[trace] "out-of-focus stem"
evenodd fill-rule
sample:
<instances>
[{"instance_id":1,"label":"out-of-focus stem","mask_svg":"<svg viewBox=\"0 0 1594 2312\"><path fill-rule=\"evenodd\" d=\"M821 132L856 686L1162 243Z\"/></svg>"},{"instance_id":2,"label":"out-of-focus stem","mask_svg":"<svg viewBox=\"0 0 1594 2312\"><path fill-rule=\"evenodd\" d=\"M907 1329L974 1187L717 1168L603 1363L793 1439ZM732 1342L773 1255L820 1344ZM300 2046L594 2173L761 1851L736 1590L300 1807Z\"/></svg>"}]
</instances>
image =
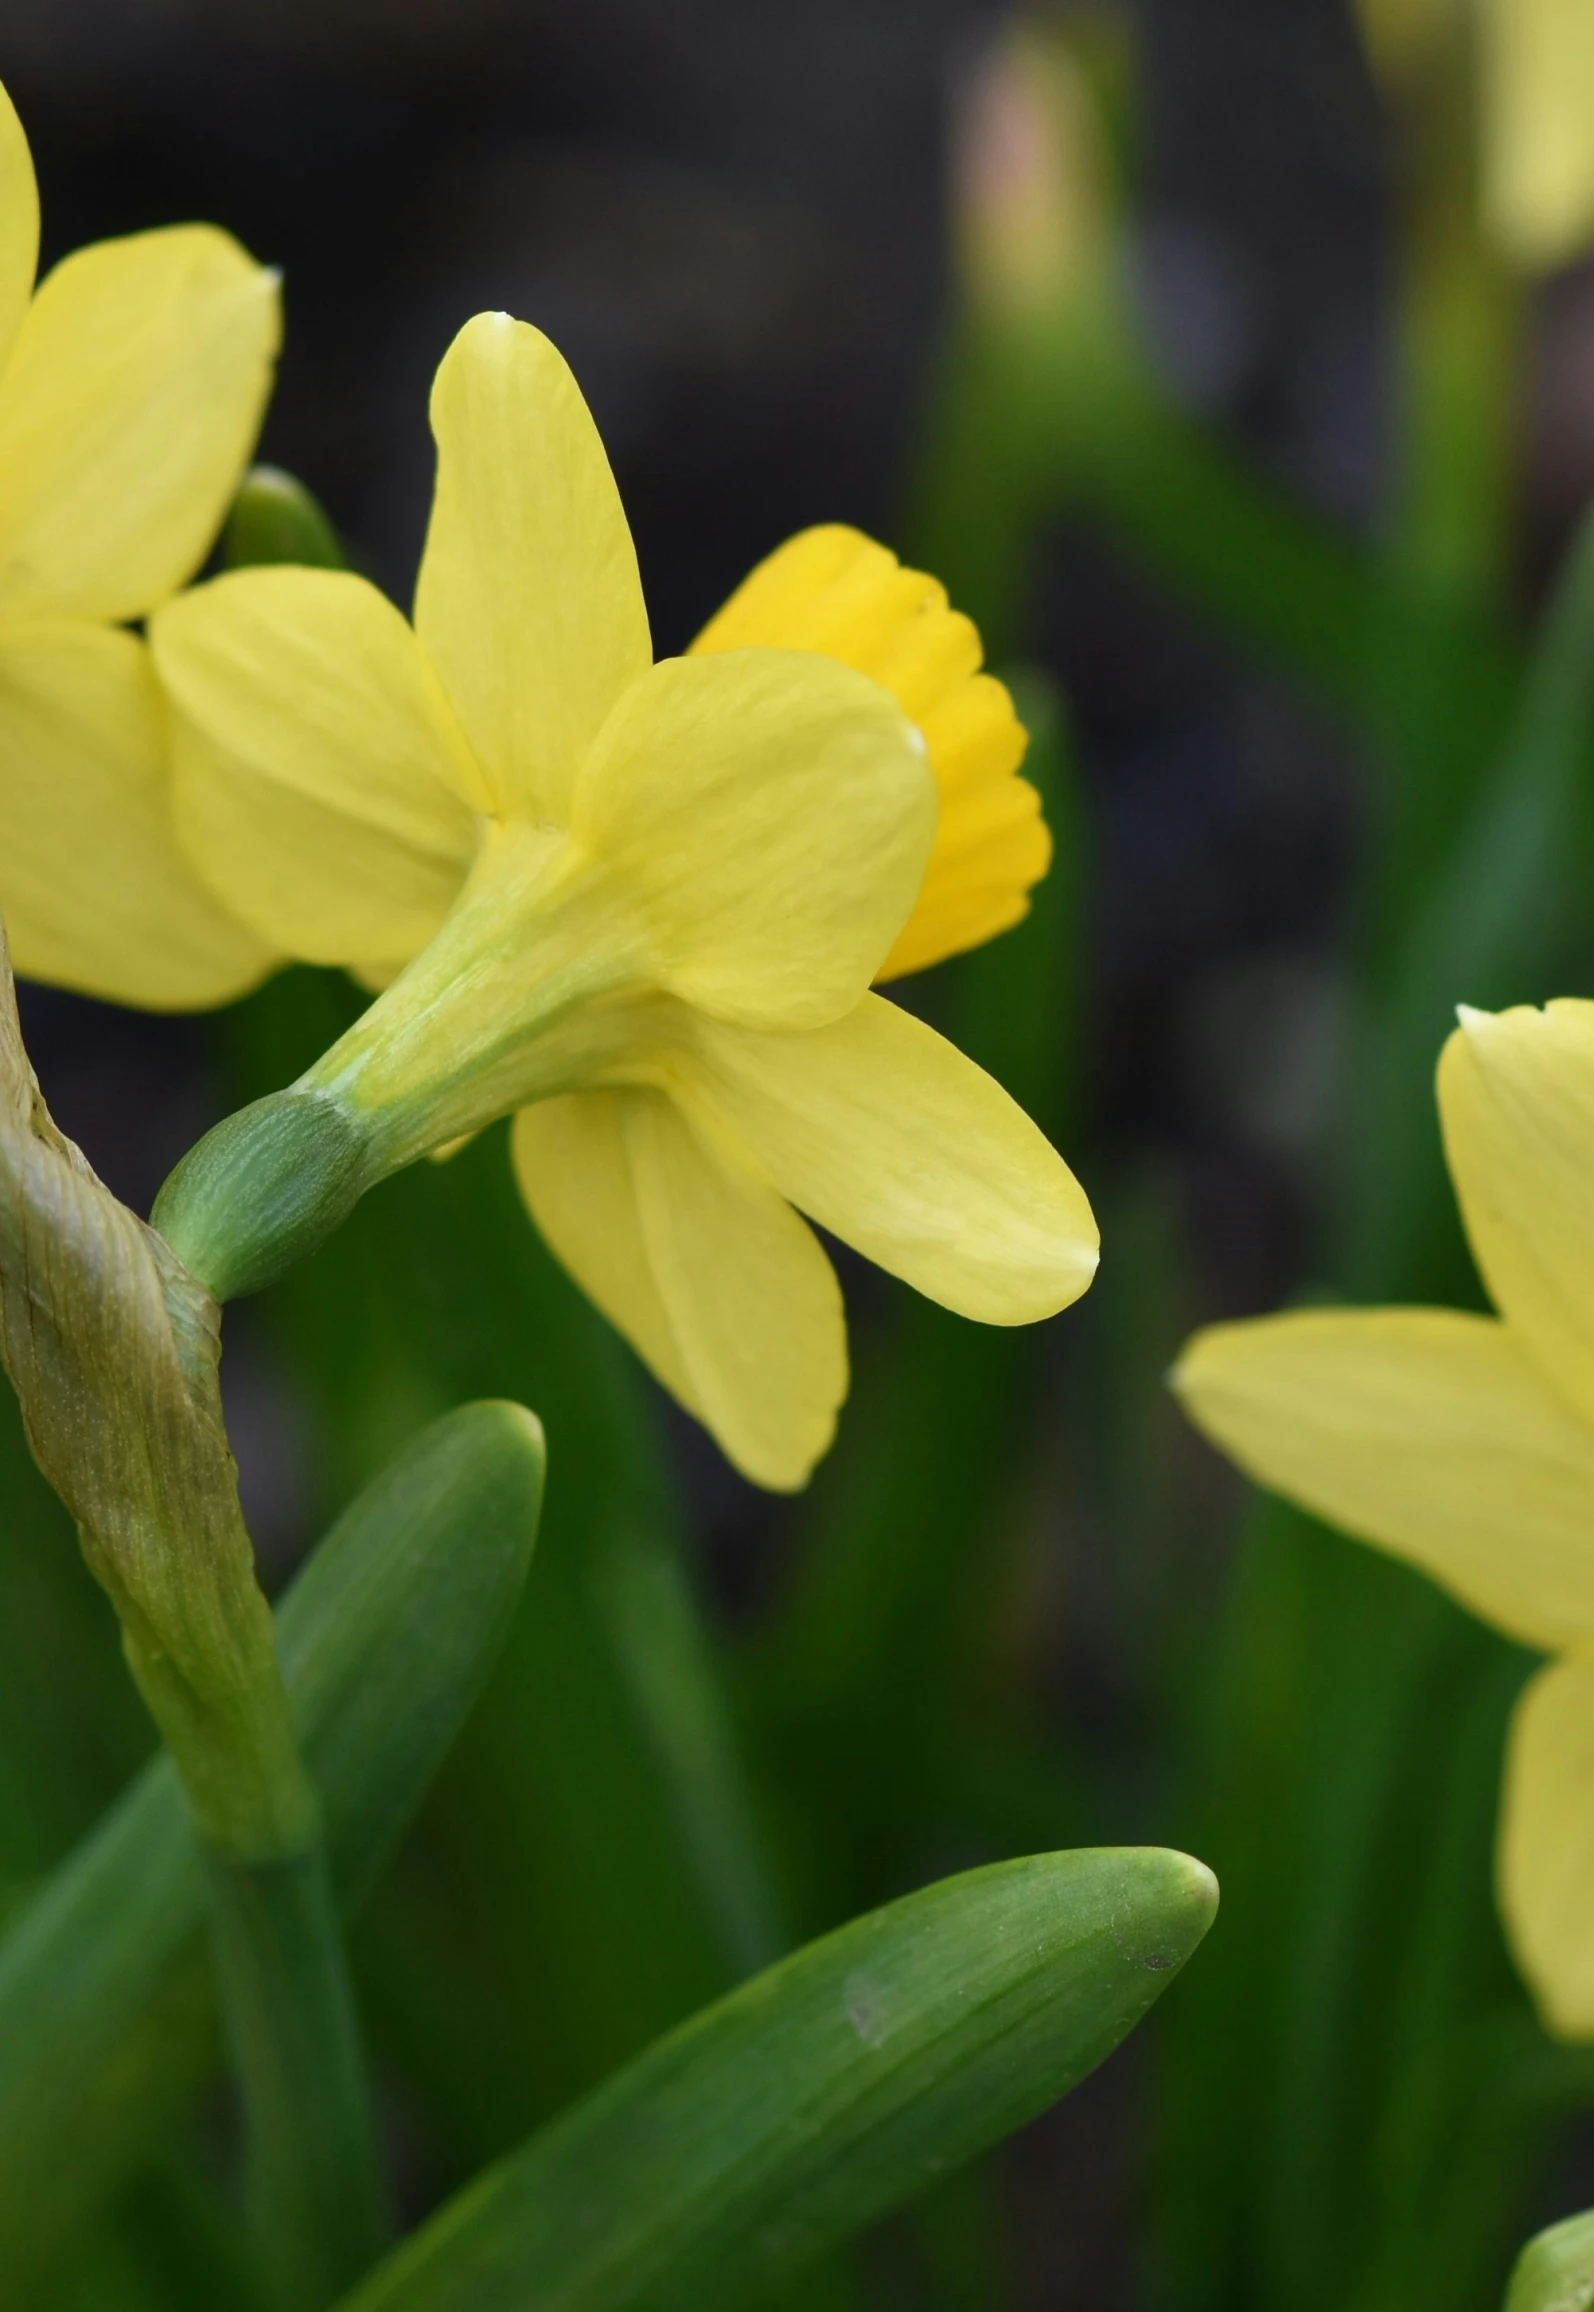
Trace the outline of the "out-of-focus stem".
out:
<instances>
[{"instance_id":1,"label":"out-of-focus stem","mask_svg":"<svg viewBox=\"0 0 1594 2312\"><path fill-rule=\"evenodd\" d=\"M245 2102L247 2129L246 2203L274 2296L284 2312L318 2312L343 2294L386 2245L385 2209L369 2086L324 1846L318 1843L296 1854L255 1860L208 1850L214 1946L226 2030Z\"/></svg>"}]
</instances>

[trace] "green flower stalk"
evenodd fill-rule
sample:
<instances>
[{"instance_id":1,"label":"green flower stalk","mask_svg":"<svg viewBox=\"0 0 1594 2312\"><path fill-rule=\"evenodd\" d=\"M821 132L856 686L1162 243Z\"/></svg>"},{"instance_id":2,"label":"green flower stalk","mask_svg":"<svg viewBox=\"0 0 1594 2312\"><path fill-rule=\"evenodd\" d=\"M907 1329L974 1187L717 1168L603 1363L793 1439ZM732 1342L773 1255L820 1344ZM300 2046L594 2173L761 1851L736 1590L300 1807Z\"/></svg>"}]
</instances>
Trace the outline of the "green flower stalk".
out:
<instances>
[{"instance_id":1,"label":"green flower stalk","mask_svg":"<svg viewBox=\"0 0 1594 2312\"><path fill-rule=\"evenodd\" d=\"M0 927L0 1356L20 1398L29 1441L39 1465L76 1520L88 1564L116 1607L129 1667L173 1758L209 1859L216 1958L228 2028L249 2111L249 2200L281 2304L311 2311L353 2280L382 2243L380 2187L359 2038L321 1837L318 1802L298 1751L225 1431L219 1391L219 1307L155 1231L118 1203L51 1120L24 1050L4 934Z\"/></svg>"},{"instance_id":2,"label":"green flower stalk","mask_svg":"<svg viewBox=\"0 0 1594 2312\"><path fill-rule=\"evenodd\" d=\"M316 1802L297 1755L273 1646L270 1612L257 1584L219 1399L219 1309L155 1233L115 1199L50 1119L23 1047L7 953L0 931L0 1355L21 1401L30 1444L41 1468L76 1520L88 1564L116 1607L129 1667L173 1755L205 1841L226 1853L259 1858L298 1851L315 1838Z\"/></svg>"}]
</instances>

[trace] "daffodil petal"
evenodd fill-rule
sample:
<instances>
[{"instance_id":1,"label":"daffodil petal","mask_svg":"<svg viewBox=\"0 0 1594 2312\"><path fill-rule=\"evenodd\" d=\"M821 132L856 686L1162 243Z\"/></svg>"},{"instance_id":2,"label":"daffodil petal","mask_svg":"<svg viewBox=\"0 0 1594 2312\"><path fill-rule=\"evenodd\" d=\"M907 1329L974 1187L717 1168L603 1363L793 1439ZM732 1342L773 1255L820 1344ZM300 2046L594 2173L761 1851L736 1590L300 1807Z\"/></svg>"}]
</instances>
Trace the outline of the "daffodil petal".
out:
<instances>
[{"instance_id":1,"label":"daffodil petal","mask_svg":"<svg viewBox=\"0 0 1594 2312\"><path fill-rule=\"evenodd\" d=\"M201 563L252 448L268 392L281 328L276 280L225 234L206 226L172 228L92 245L63 260L39 286L0 379L0 612L7 616L70 615L118 619L141 615L178 588Z\"/></svg>"},{"instance_id":2,"label":"daffodil petal","mask_svg":"<svg viewBox=\"0 0 1594 2312\"><path fill-rule=\"evenodd\" d=\"M1482 11L1485 47L1479 77L1485 108L1485 199L1490 225L1507 254L1531 270L1552 267L1580 254L1594 238L1594 12L1579 0L1496 0Z\"/></svg>"},{"instance_id":3,"label":"daffodil petal","mask_svg":"<svg viewBox=\"0 0 1594 2312\"><path fill-rule=\"evenodd\" d=\"M593 1301L627 1337L663 1385L712 1432L731 1461L755 1482L778 1491L801 1487L830 1441L847 1382L844 1318L835 1274L813 1234L751 1166L689 1124L669 1098L647 1089L577 1095L528 1108L516 1121L513 1151L523 1194L547 1242Z\"/></svg>"},{"instance_id":4,"label":"daffodil petal","mask_svg":"<svg viewBox=\"0 0 1594 2312\"><path fill-rule=\"evenodd\" d=\"M632 540L600 436L568 366L546 336L504 314L482 314L455 338L437 373L430 409L439 454L436 491L416 596L416 627L503 802L550 824L566 824L574 779L589 747L617 699L652 663L649 630Z\"/></svg>"},{"instance_id":5,"label":"daffodil petal","mask_svg":"<svg viewBox=\"0 0 1594 2312\"><path fill-rule=\"evenodd\" d=\"M1541 1011L1526 1006L1496 1015L1468 1012L1442 1054L1437 1084L1446 1151L1473 1251L1496 1306L1517 1332L1551 1384L1594 1420L1594 1002L1563 999Z\"/></svg>"},{"instance_id":6,"label":"daffodil petal","mask_svg":"<svg viewBox=\"0 0 1594 2312\"><path fill-rule=\"evenodd\" d=\"M66 621L0 627L0 898L18 974L151 1010L192 1010L226 1002L261 978L277 958L212 898L180 850L173 824L161 702L146 651L134 635L112 628Z\"/></svg>"},{"instance_id":7,"label":"daffodil petal","mask_svg":"<svg viewBox=\"0 0 1594 2312\"><path fill-rule=\"evenodd\" d=\"M1053 846L1036 789L1012 773L981 775L943 797L935 844L916 906L876 976L882 983L905 976L978 946L1021 921L1029 911L1029 892L1050 868ZM990 678L981 677L969 687L970 717L986 715L984 686ZM989 689L1000 692L1001 711L990 710L991 722L1013 720L1006 691L992 681ZM932 731L929 735L933 761L937 751Z\"/></svg>"},{"instance_id":8,"label":"daffodil petal","mask_svg":"<svg viewBox=\"0 0 1594 2312\"><path fill-rule=\"evenodd\" d=\"M913 901L934 831L934 793L921 745L899 708L879 686L834 662L800 653L752 650L706 659L664 661L628 691L602 731L575 792L571 823L574 839L611 868L647 927L652 968L663 988L715 1016L765 1025L810 1026L834 1018L857 1002Z\"/></svg>"},{"instance_id":9,"label":"daffodil petal","mask_svg":"<svg viewBox=\"0 0 1594 2312\"><path fill-rule=\"evenodd\" d=\"M867 995L845 1019L808 1034L765 1034L700 1021L683 1074L682 1098L701 1102L722 1125L745 1139L782 1193L815 1221L932 1299L978 1321L1006 1325L1034 1322L1070 1304L1089 1287L1097 1262L1098 1234L1086 1196L1060 1156L998 1084L924 1024L882 997Z\"/></svg>"},{"instance_id":10,"label":"daffodil petal","mask_svg":"<svg viewBox=\"0 0 1594 2312\"><path fill-rule=\"evenodd\" d=\"M1005 686L982 672L980 636L970 620L951 609L939 581L902 565L888 549L853 529L833 524L805 531L787 542L753 571L691 646L695 655L758 645L802 649L829 655L878 681L893 694L925 739L941 803L936 838L916 906L877 975L884 980L914 971L980 943L1023 918L1029 889L1046 873L1052 850L1036 790L1016 775L1028 743Z\"/></svg>"},{"instance_id":11,"label":"daffodil petal","mask_svg":"<svg viewBox=\"0 0 1594 2312\"><path fill-rule=\"evenodd\" d=\"M6 359L26 311L34 283L39 243L39 207L36 180L26 135L7 91L0 85L0 369Z\"/></svg>"},{"instance_id":12,"label":"daffodil petal","mask_svg":"<svg viewBox=\"0 0 1594 2312\"><path fill-rule=\"evenodd\" d=\"M453 904L477 848L479 823L468 793L480 780L441 690L404 618L373 586L353 574L283 566L233 572L168 604L150 624L157 668L172 700L176 811L181 836L206 878L244 922L305 961L388 969L425 946Z\"/></svg>"},{"instance_id":13,"label":"daffodil petal","mask_svg":"<svg viewBox=\"0 0 1594 2312\"><path fill-rule=\"evenodd\" d=\"M1594 1938L1589 1933L1594 1897L1594 1661L1573 1659L1549 1665L1529 1683L1516 1709L1507 1750L1499 1852L1500 1899L1510 1941L1550 2031L1570 2040L1594 2039Z\"/></svg>"},{"instance_id":14,"label":"daffodil petal","mask_svg":"<svg viewBox=\"0 0 1594 2312\"><path fill-rule=\"evenodd\" d=\"M1198 1332L1175 1368L1172 1384L1193 1421L1253 1478L1348 1531L1412 1562L1480 1614L1527 1643L1558 1649L1594 1635L1594 1431L1549 1390L1509 1328L1489 1319L1445 1310L1298 1311Z\"/></svg>"}]
</instances>

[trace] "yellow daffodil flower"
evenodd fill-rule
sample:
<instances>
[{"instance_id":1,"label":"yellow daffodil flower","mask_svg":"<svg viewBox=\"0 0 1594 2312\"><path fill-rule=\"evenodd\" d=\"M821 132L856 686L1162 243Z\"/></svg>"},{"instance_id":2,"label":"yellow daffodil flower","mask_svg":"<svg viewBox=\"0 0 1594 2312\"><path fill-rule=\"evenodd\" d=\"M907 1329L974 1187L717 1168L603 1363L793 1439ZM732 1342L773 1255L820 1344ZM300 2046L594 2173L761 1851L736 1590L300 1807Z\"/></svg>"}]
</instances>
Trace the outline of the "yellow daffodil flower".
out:
<instances>
[{"instance_id":1,"label":"yellow daffodil flower","mask_svg":"<svg viewBox=\"0 0 1594 2312\"><path fill-rule=\"evenodd\" d=\"M1506 1768L1499 1856L1501 1902L1513 1947L1550 2027L1569 2038L1594 2038L1594 1002L1562 1001L1493 1015L1465 1012L1440 1061L1439 1096L1446 1151L1472 1249L1499 1315L1492 1318L1441 1309L1311 1310L1212 1328L1196 1336L1177 1365L1173 1384L1195 1422L1257 1480L1419 1567L1508 1635L1557 1657L1530 1682L1516 1709Z\"/></svg>"},{"instance_id":2,"label":"yellow daffodil flower","mask_svg":"<svg viewBox=\"0 0 1594 2312\"><path fill-rule=\"evenodd\" d=\"M177 1176L156 1216L193 1267L222 1293L259 1279L381 1175L509 1113L525 1200L555 1252L661 1379L760 1483L796 1487L828 1443L846 1383L845 1333L837 1279L799 1210L938 1300L986 1322L1028 1323L1070 1303L1091 1280L1097 1239L1086 1199L1059 1157L999 1087L928 1028L869 989L879 972L953 950L1019 915L1046 848L1007 695L978 669L978 641L933 585L848 531L810 532L758 571L686 658L654 663L631 538L595 426L560 355L531 327L489 314L467 325L441 365L431 405L440 462L413 626L357 576L289 568L239 571L181 597L151 623L156 660L174 705L177 821L191 857L241 921L283 953L350 968L387 992L294 1089L221 1128ZM282 1241L244 1245L233 1234L246 1203Z\"/></svg>"},{"instance_id":3,"label":"yellow daffodil flower","mask_svg":"<svg viewBox=\"0 0 1594 2312\"><path fill-rule=\"evenodd\" d=\"M872 677L891 692L925 741L938 795L936 836L917 902L875 977L890 981L975 947L1023 919L1029 892L1050 865L1051 843L1036 789L1017 775L1028 742L1004 686L981 670L981 642L971 620L949 609L945 591L933 577L900 566L888 549L841 525L802 532L758 567L691 645L692 655L763 645L819 652Z\"/></svg>"},{"instance_id":4,"label":"yellow daffodil flower","mask_svg":"<svg viewBox=\"0 0 1594 2312\"><path fill-rule=\"evenodd\" d=\"M268 968L271 953L215 900L182 853L172 825L161 699L143 643L121 623L144 615L189 579L210 545L258 430L280 332L276 281L224 234L202 225L153 231L84 248L58 265L34 291L40 214L29 148L11 100L0 90L0 897L19 973L151 1007L184 1009L228 1000Z\"/></svg>"},{"instance_id":5,"label":"yellow daffodil flower","mask_svg":"<svg viewBox=\"0 0 1594 2312\"><path fill-rule=\"evenodd\" d=\"M1364 35L1374 63L1393 86L1408 85L1455 36L1456 27L1475 13L1484 208L1491 234L1507 260L1530 272L1545 271L1579 256L1594 243L1594 13L1585 0L1358 0Z\"/></svg>"}]
</instances>

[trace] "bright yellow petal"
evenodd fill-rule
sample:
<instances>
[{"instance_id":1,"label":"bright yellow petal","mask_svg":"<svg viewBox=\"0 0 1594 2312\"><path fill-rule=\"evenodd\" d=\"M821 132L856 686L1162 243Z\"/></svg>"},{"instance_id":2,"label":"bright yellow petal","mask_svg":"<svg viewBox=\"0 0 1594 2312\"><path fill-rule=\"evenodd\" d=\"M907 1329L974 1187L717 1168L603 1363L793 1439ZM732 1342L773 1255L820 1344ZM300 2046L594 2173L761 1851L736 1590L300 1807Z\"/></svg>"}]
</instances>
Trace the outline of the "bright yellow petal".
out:
<instances>
[{"instance_id":1,"label":"bright yellow petal","mask_svg":"<svg viewBox=\"0 0 1594 2312\"><path fill-rule=\"evenodd\" d=\"M27 308L34 284L39 242L39 207L36 182L28 143L16 110L4 87L0 85L0 369L6 359Z\"/></svg>"},{"instance_id":2,"label":"bright yellow petal","mask_svg":"<svg viewBox=\"0 0 1594 2312\"><path fill-rule=\"evenodd\" d=\"M436 491L416 596L416 626L503 801L550 823L565 824L576 773L615 700L652 664L649 631L632 540L601 439L573 377L558 351L536 329L502 314L483 314L466 324L443 359L434 386L430 414L439 452Z\"/></svg>"},{"instance_id":3,"label":"bright yellow petal","mask_svg":"<svg viewBox=\"0 0 1594 2312\"><path fill-rule=\"evenodd\" d=\"M889 550L850 528L834 524L799 533L754 570L691 646L696 654L760 645L808 650L831 656L882 683L898 700L926 741L941 803L937 835L916 907L877 975L884 980L927 966L988 939L1027 913L1027 892L1047 871L1052 850L1036 790L1016 775L1028 742L1003 685L981 671L980 637L970 620L949 608L945 591L934 578L902 566Z\"/></svg>"},{"instance_id":4,"label":"bright yellow petal","mask_svg":"<svg viewBox=\"0 0 1594 2312\"><path fill-rule=\"evenodd\" d=\"M1507 254L1534 271L1564 263L1594 243L1594 13L1585 0L1497 0L1483 9L1484 39L1480 76L1485 108L1486 202L1491 226Z\"/></svg>"},{"instance_id":5,"label":"bright yellow petal","mask_svg":"<svg viewBox=\"0 0 1594 2312\"><path fill-rule=\"evenodd\" d=\"M526 1200L549 1244L592 1300L628 1338L663 1385L710 1429L729 1458L753 1481L779 1491L799 1488L830 1441L848 1378L840 1289L824 1252L796 1214L734 1151L693 1129L670 1100L649 1090L579 1095L538 1105L517 1118L514 1142L517 1171Z\"/></svg>"},{"instance_id":6,"label":"bright yellow petal","mask_svg":"<svg viewBox=\"0 0 1594 2312\"><path fill-rule=\"evenodd\" d=\"M1526 1688L1514 1716L1507 1754L1499 1852L1500 1899L1514 1953L1535 1995L1548 2028L1567 2039L1594 2039L1594 1778L1594 1661L1571 1660L1547 1666Z\"/></svg>"},{"instance_id":7,"label":"bright yellow petal","mask_svg":"<svg viewBox=\"0 0 1594 2312\"><path fill-rule=\"evenodd\" d=\"M977 1321L1006 1325L1034 1322L1068 1305L1087 1289L1096 1268L1098 1235L1086 1196L1059 1155L999 1085L927 1026L885 999L868 994L847 1018L809 1034L765 1034L700 1021L681 1081L682 1098L699 1103L751 1148L781 1192L822 1226L931 1298Z\"/></svg>"},{"instance_id":8,"label":"bright yellow petal","mask_svg":"<svg viewBox=\"0 0 1594 2312\"><path fill-rule=\"evenodd\" d=\"M440 926L476 853L479 821L467 797L480 780L439 686L403 616L366 581L351 574L283 566L235 572L182 596L158 613L150 628L156 663L174 705L175 792L180 835L208 880L240 917L289 952L309 961L387 967L417 952Z\"/></svg>"},{"instance_id":9,"label":"bright yellow petal","mask_svg":"<svg viewBox=\"0 0 1594 2312\"><path fill-rule=\"evenodd\" d=\"M885 690L846 667L798 652L747 650L709 659L665 661L627 692L601 734L576 789L571 822L575 839L612 868L646 924L650 964L658 985L718 1017L763 1025L810 1026L835 1018L857 1002L911 905L933 834L935 800L921 742Z\"/></svg>"},{"instance_id":10,"label":"bright yellow petal","mask_svg":"<svg viewBox=\"0 0 1594 2312\"><path fill-rule=\"evenodd\" d=\"M1211 1328L1194 1336L1175 1369L1172 1383L1190 1417L1252 1477L1350 1532L1412 1562L1485 1618L1530 1644L1558 1649L1594 1635L1594 1431L1547 1388L1507 1326L1457 1311L1415 1309L1304 1311Z\"/></svg>"},{"instance_id":11,"label":"bright yellow petal","mask_svg":"<svg viewBox=\"0 0 1594 2312\"><path fill-rule=\"evenodd\" d=\"M189 1011L228 1001L260 978L277 959L213 900L179 849L173 823L160 697L143 645L128 632L64 620L0 628L0 897L18 974L145 1008Z\"/></svg>"},{"instance_id":12,"label":"bright yellow petal","mask_svg":"<svg viewBox=\"0 0 1594 2312\"><path fill-rule=\"evenodd\" d=\"M269 388L280 331L277 282L224 233L194 225L95 244L66 259L41 283L0 380L0 611L8 616L56 614L123 619L144 613L182 584L201 563L252 449Z\"/></svg>"},{"instance_id":13,"label":"bright yellow petal","mask_svg":"<svg viewBox=\"0 0 1594 2312\"><path fill-rule=\"evenodd\" d=\"M1498 1015L1470 1012L1445 1046L1439 1069L1439 1098L1446 1150L1472 1249L1493 1299L1551 1383L1594 1420L1594 1003L1563 999L1541 1011L1524 1006Z\"/></svg>"}]
</instances>

